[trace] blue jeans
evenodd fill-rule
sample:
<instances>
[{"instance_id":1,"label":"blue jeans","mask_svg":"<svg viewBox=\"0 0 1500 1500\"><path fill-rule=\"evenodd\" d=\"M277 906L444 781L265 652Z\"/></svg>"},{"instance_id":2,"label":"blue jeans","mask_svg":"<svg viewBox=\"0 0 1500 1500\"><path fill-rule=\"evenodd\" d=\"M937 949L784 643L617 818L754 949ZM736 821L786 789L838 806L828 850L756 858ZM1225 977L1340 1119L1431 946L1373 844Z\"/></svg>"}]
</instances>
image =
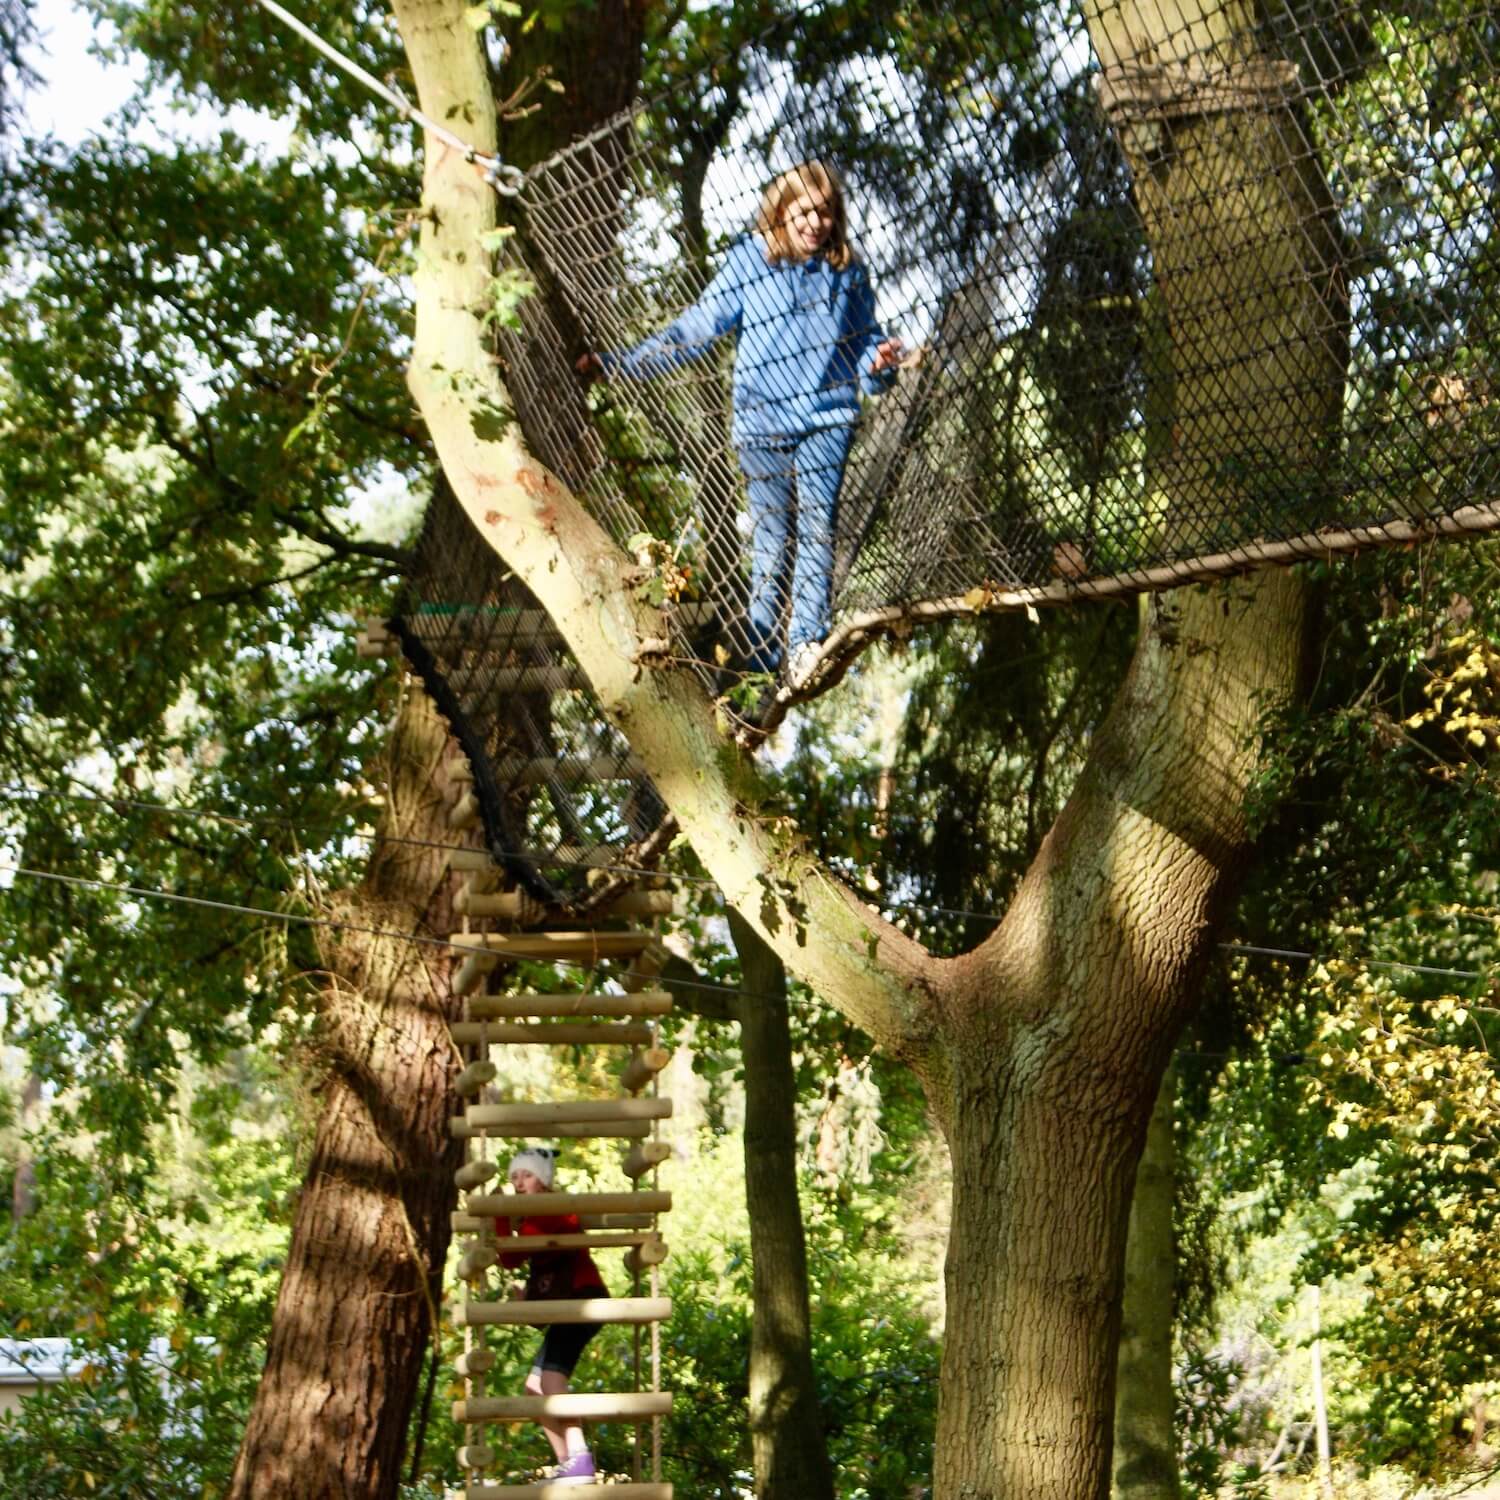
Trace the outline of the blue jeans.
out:
<instances>
[{"instance_id":1,"label":"blue jeans","mask_svg":"<svg viewBox=\"0 0 1500 1500\"><path fill-rule=\"evenodd\" d=\"M786 639L791 649L809 641L821 641L828 632L839 491L854 434L853 425L843 424L779 442L742 446L739 455L748 486L751 570L750 611L752 669L773 671L781 664L780 623L789 598L791 617Z\"/></svg>"}]
</instances>

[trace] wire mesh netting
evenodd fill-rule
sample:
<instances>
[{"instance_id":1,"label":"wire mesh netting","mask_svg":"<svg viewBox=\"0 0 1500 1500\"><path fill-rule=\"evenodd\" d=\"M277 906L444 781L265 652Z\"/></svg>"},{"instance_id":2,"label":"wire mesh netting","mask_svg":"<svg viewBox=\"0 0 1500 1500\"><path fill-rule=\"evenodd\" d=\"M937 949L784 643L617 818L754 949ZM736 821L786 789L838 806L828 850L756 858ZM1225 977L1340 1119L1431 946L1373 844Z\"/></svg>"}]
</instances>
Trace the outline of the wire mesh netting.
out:
<instances>
[{"instance_id":1,"label":"wire mesh netting","mask_svg":"<svg viewBox=\"0 0 1500 1500\"><path fill-rule=\"evenodd\" d=\"M657 598L675 607L684 651L711 671L798 671L797 646L847 638L903 616L1053 602L1211 577L1247 566L1498 524L1494 192L1500 144L1500 5L1489 0L1261 0L1185 7L1127 3L969 8L962 18L879 4L812 6L528 172L501 272L534 282L496 351L528 441L650 570ZM465 603L463 568L425 548L412 585L435 605Z\"/></svg>"}]
</instances>

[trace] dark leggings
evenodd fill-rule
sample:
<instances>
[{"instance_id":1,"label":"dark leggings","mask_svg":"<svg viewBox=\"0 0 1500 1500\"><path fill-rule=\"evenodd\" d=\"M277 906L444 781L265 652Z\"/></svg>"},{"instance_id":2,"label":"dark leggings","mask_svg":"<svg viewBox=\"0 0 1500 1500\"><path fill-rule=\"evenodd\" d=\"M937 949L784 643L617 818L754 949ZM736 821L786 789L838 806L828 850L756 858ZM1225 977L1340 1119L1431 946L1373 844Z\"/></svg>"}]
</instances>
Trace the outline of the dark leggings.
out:
<instances>
[{"instance_id":1,"label":"dark leggings","mask_svg":"<svg viewBox=\"0 0 1500 1500\"><path fill-rule=\"evenodd\" d=\"M599 1331L601 1325L596 1323L578 1324L554 1324L547 1327L541 1347L531 1368L535 1374L547 1369L571 1377L585 1347Z\"/></svg>"}]
</instances>

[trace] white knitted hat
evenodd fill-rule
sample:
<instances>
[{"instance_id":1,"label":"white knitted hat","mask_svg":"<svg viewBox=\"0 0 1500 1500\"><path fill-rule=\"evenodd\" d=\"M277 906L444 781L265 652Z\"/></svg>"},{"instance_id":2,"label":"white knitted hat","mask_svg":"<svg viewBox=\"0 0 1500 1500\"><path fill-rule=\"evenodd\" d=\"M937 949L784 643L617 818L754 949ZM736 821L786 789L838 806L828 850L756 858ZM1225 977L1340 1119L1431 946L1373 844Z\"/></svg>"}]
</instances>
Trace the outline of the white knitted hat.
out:
<instances>
[{"instance_id":1,"label":"white knitted hat","mask_svg":"<svg viewBox=\"0 0 1500 1500\"><path fill-rule=\"evenodd\" d=\"M550 1148L528 1147L516 1153L511 1159L507 1175L512 1175L518 1170L530 1171L548 1190L553 1186L556 1152Z\"/></svg>"}]
</instances>

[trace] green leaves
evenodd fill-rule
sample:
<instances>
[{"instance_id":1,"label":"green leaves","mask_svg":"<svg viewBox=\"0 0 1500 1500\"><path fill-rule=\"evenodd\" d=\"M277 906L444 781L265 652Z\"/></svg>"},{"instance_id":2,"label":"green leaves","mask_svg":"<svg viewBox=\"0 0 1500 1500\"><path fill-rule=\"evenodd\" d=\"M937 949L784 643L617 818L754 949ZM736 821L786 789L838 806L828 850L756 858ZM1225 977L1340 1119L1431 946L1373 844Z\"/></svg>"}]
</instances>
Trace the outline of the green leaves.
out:
<instances>
[{"instance_id":1,"label":"green leaves","mask_svg":"<svg viewBox=\"0 0 1500 1500\"><path fill-rule=\"evenodd\" d=\"M489 303L482 321L487 326L497 326L503 328L516 328L520 326L518 308L524 299L534 294L536 287L531 277L519 268L505 267L491 280L489 290ZM501 231L493 231L498 236Z\"/></svg>"}]
</instances>

